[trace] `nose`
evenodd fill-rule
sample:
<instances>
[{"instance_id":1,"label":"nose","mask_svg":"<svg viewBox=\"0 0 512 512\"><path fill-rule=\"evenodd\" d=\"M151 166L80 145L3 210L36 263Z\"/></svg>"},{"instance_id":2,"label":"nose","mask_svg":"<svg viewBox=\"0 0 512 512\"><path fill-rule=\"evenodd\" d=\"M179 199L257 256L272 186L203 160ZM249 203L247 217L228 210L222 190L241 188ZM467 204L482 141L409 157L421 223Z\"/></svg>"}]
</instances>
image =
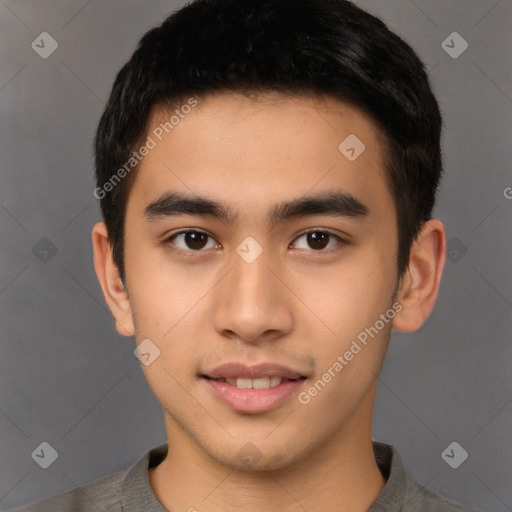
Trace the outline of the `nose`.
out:
<instances>
[{"instance_id":1,"label":"nose","mask_svg":"<svg viewBox=\"0 0 512 512\"><path fill-rule=\"evenodd\" d=\"M238 339L246 343L255 344L277 339L290 332L293 326L292 301L292 295L284 283L282 266L270 257L270 253L264 250L254 261L246 260L235 252L231 259L231 270L215 290L215 311L213 317L215 331L223 336L233 339Z\"/></svg>"}]
</instances>

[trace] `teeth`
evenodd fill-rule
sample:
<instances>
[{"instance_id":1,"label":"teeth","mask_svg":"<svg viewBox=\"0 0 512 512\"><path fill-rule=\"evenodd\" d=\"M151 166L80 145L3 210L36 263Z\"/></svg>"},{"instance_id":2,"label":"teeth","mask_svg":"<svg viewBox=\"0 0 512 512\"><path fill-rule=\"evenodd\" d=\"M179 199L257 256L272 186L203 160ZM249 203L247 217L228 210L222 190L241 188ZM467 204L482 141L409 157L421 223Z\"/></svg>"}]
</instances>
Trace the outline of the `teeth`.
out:
<instances>
[{"instance_id":1,"label":"teeth","mask_svg":"<svg viewBox=\"0 0 512 512\"><path fill-rule=\"evenodd\" d=\"M246 389L267 389L271 387L274 387L280 384L282 380L281 377L272 376L274 377L266 377L254 379L244 378L226 378L225 380L230 384L239 388Z\"/></svg>"},{"instance_id":2,"label":"teeth","mask_svg":"<svg viewBox=\"0 0 512 512\"><path fill-rule=\"evenodd\" d=\"M240 388L247 389L251 388L253 387L252 383L253 384L251 379L242 378L238 378L237 380L236 378L236 386Z\"/></svg>"},{"instance_id":3,"label":"teeth","mask_svg":"<svg viewBox=\"0 0 512 512\"><path fill-rule=\"evenodd\" d=\"M278 377L271 377L270 382L270 387L274 387L280 384L282 380L282 378Z\"/></svg>"}]
</instances>

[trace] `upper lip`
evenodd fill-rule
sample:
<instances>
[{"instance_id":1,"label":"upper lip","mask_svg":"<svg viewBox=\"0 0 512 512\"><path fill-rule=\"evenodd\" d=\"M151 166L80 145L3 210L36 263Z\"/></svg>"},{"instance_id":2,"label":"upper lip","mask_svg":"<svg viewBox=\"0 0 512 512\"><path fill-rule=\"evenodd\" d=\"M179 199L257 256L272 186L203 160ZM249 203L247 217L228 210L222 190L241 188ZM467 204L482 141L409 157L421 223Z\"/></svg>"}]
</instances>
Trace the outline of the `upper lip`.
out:
<instances>
[{"instance_id":1,"label":"upper lip","mask_svg":"<svg viewBox=\"0 0 512 512\"><path fill-rule=\"evenodd\" d=\"M254 366L248 366L242 363L236 362L223 364L204 374L204 376L215 379L226 378L246 378L255 379L265 377L280 377L286 379L298 379L305 376L289 368L282 365L268 362L259 364Z\"/></svg>"}]
</instances>

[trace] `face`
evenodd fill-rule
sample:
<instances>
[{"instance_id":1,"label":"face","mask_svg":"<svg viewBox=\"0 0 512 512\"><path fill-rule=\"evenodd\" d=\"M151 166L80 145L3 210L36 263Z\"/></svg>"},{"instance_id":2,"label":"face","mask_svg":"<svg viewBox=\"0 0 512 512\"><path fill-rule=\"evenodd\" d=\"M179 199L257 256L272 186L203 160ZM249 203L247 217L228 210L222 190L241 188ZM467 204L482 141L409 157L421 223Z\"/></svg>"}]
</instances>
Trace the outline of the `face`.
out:
<instances>
[{"instance_id":1,"label":"face","mask_svg":"<svg viewBox=\"0 0 512 512\"><path fill-rule=\"evenodd\" d=\"M127 205L125 224L125 265L129 310L121 322L132 327L138 344L144 342L152 364L142 366L150 386L165 410L168 436L181 432L213 460L238 468L281 469L328 445L342 435L355 435L357 428L369 433L376 383L392 329L398 239L394 205L385 181L382 149L373 123L355 108L332 99L313 97L287 98L273 93L253 99L233 94L204 97L167 133L158 128L172 116L162 108L154 110L147 133L156 144L142 160Z\"/></svg>"}]
</instances>

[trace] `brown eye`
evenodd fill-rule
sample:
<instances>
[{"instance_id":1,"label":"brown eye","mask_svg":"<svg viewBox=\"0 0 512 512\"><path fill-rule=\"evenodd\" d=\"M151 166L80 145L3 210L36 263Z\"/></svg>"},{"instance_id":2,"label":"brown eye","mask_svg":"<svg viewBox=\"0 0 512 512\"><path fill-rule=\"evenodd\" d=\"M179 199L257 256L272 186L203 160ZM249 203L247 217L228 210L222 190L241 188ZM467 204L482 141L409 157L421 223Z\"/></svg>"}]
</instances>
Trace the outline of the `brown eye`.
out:
<instances>
[{"instance_id":1,"label":"brown eye","mask_svg":"<svg viewBox=\"0 0 512 512\"><path fill-rule=\"evenodd\" d=\"M166 241L174 245L181 250L191 252L198 252L206 248L216 247L215 243L209 247L208 246L209 239L214 240L207 233L196 230L187 230L176 233L167 239Z\"/></svg>"},{"instance_id":2,"label":"brown eye","mask_svg":"<svg viewBox=\"0 0 512 512\"><path fill-rule=\"evenodd\" d=\"M343 242L343 240L338 236L330 232L317 230L304 233L297 238L297 240L305 239L306 244L302 244L302 247L297 247L297 242L295 245L297 248L311 250L319 252L323 251L326 247L330 248L338 244L332 244L331 241L333 239L339 242Z\"/></svg>"},{"instance_id":3,"label":"brown eye","mask_svg":"<svg viewBox=\"0 0 512 512\"><path fill-rule=\"evenodd\" d=\"M189 232L184 235L184 241L187 246L188 247L195 250L199 250L203 248L206 244L208 236L203 233L199 232Z\"/></svg>"},{"instance_id":4,"label":"brown eye","mask_svg":"<svg viewBox=\"0 0 512 512\"><path fill-rule=\"evenodd\" d=\"M319 232L316 232L307 234L307 242L312 249L319 250L323 249L327 246L329 239L330 235L325 233Z\"/></svg>"}]
</instances>

